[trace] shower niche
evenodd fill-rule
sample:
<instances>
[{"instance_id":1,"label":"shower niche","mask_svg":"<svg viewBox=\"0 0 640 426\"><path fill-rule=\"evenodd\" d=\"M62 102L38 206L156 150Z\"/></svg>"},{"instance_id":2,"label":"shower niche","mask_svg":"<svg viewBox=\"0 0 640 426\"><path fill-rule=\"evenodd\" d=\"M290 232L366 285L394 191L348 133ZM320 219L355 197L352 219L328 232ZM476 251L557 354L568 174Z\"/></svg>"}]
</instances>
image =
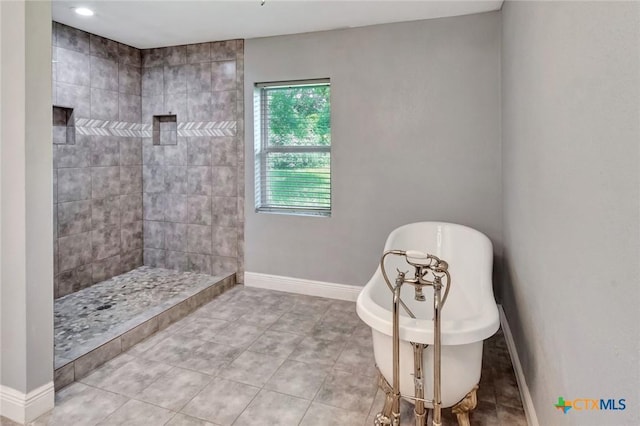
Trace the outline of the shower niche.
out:
<instances>
[{"instance_id":1,"label":"shower niche","mask_svg":"<svg viewBox=\"0 0 640 426\"><path fill-rule=\"evenodd\" d=\"M153 145L177 145L177 115L155 115L153 118Z\"/></svg>"},{"instance_id":2,"label":"shower niche","mask_svg":"<svg viewBox=\"0 0 640 426\"><path fill-rule=\"evenodd\" d=\"M75 145L75 129L73 112L73 108L70 108L53 105L53 143L57 145Z\"/></svg>"}]
</instances>

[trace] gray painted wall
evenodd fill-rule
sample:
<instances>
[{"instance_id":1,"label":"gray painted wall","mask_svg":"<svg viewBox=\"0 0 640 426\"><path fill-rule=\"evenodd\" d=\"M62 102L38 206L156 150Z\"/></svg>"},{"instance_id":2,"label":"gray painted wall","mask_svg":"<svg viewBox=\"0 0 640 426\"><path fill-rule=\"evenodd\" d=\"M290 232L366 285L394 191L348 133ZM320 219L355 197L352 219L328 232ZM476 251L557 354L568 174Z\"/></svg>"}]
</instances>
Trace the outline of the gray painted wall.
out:
<instances>
[{"instance_id":1,"label":"gray painted wall","mask_svg":"<svg viewBox=\"0 0 640 426\"><path fill-rule=\"evenodd\" d=\"M639 232L640 50L640 3L530 2L506 2L503 8L502 64L503 124L504 240L507 270L503 301L541 425L640 425L639 365L640 307ZM560 414L552 405L559 398L627 398L627 411Z\"/></svg>"},{"instance_id":2,"label":"gray painted wall","mask_svg":"<svg viewBox=\"0 0 640 426\"><path fill-rule=\"evenodd\" d=\"M253 105L253 85L257 82L330 77L332 86L332 217L324 218L255 213L253 185L253 108L247 108L246 121L246 271L363 286L374 272L387 235L398 226L415 221L440 220L465 224L483 231L493 240L497 253L501 251L500 88L500 12L460 17L288 36L246 40L245 50L245 103Z\"/></svg>"},{"instance_id":3,"label":"gray painted wall","mask_svg":"<svg viewBox=\"0 0 640 426\"><path fill-rule=\"evenodd\" d=\"M0 66L1 86L0 144L1 197L0 201L1 267L0 346L2 350L0 374L0 384L23 393L29 392L53 380L53 255L51 151L51 82L50 75L51 53L51 7L49 2L1 2L2 17L1 28ZM49 403L53 406L53 394Z\"/></svg>"}]
</instances>

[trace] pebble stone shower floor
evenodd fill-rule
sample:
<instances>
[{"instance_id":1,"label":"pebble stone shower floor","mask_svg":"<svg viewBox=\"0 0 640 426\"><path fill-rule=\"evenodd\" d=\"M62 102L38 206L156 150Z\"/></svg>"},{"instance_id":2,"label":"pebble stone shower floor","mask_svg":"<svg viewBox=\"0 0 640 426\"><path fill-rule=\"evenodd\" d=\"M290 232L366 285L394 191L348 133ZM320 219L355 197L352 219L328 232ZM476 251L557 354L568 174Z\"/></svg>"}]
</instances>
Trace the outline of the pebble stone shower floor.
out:
<instances>
[{"instance_id":1,"label":"pebble stone shower floor","mask_svg":"<svg viewBox=\"0 0 640 426\"><path fill-rule=\"evenodd\" d=\"M55 300L54 305L54 339L55 367L58 368L131 329L158 314L210 286L220 281L222 277L143 266Z\"/></svg>"},{"instance_id":2,"label":"pebble stone shower floor","mask_svg":"<svg viewBox=\"0 0 640 426\"><path fill-rule=\"evenodd\" d=\"M56 408L30 424L55 426L126 425L158 426L267 425L294 426L299 425L354 426L373 425L373 416L382 408L383 394L377 387L370 331L357 317L354 303L244 287L238 285L171 326L135 346L56 394ZM471 425L526 426L526 420L503 334L499 332L485 342L482 377L478 394L478 406L471 416ZM413 425L410 405L403 403L403 425ZM444 425L457 425L449 409L445 409ZM3 419L2 426L14 425L9 420Z\"/></svg>"}]
</instances>

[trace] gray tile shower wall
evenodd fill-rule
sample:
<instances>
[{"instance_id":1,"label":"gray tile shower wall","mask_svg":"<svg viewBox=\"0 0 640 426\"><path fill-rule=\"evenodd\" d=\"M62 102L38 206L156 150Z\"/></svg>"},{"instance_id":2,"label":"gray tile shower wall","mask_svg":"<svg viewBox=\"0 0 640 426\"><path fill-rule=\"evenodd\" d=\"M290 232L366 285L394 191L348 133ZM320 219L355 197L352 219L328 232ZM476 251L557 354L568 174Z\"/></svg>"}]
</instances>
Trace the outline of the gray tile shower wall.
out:
<instances>
[{"instance_id":1,"label":"gray tile shower wall","mask_svg":"<svg viewBox=\"0 0 640 426\"><path fill-rule=\"evenodd\" d=\"M243 184L244 165L243 152L243 40L232 40L143 50L142 55L141 92L141 121L143 125L153 125L153 115L175 115L177 123L177 138L174 143L155 144L151 134L143 139L144 265L162 267L217 275L229 272L238 272L237 282L242 282L243 222L244 191Z\"/></svg>"},{"instance_id":2,"label":"gray tile shower wall","mask_svg":"<svg viewBox=\"0 0 640 426\"><path fill-rule=\"evenodd\" d=\"M76 124L74 142L54 145L54 219L54 240L55 296L60 297L141 265L143 257L142 188L142 139L131 135L115 135L107 131L87 132L77 120L95 123L100 119L139 125L141 109L141 56L139 50L59 23L53 23L53 104L73 109L72 119Z\"/></svg>"},{"instance_id":3,"label":"gray tile shower wall","mask_svg":"<svg viewBox=\"0 0 640 426\"><path fill-rule=\"evenodd\" d=\"M237 271L237 282L243 282L244 171L243 40L236 40L141 50L58 23L53 24L53 105L74 109L68 126L74 126L75 140L59 137L54 141L54 234L55 296L60 297L144 264L217 275ZM178 138L171 138L168 145L153 145L153 115L176 115Z\"/></svg>"}]
</instances>

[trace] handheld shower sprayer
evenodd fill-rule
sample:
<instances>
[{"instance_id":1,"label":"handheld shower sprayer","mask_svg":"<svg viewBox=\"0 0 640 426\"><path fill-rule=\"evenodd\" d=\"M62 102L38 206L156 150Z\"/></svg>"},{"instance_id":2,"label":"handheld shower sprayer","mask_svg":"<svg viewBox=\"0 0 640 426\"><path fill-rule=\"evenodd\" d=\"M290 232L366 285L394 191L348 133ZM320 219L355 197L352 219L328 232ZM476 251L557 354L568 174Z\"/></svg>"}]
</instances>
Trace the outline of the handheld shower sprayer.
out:
<instances>
[{"instance_id":1,"label":"handheld shower sprayer","mask_svg":"<svg viewBox=\"0 0 640 426\"><path fill-rule=\"evenodd\" d=\"M408 250L404 252L408 263L413 264L413 263L418 264L424 265L429 264L429 255L423 252L415 250Z\"/></svg>"}]
</instances>

